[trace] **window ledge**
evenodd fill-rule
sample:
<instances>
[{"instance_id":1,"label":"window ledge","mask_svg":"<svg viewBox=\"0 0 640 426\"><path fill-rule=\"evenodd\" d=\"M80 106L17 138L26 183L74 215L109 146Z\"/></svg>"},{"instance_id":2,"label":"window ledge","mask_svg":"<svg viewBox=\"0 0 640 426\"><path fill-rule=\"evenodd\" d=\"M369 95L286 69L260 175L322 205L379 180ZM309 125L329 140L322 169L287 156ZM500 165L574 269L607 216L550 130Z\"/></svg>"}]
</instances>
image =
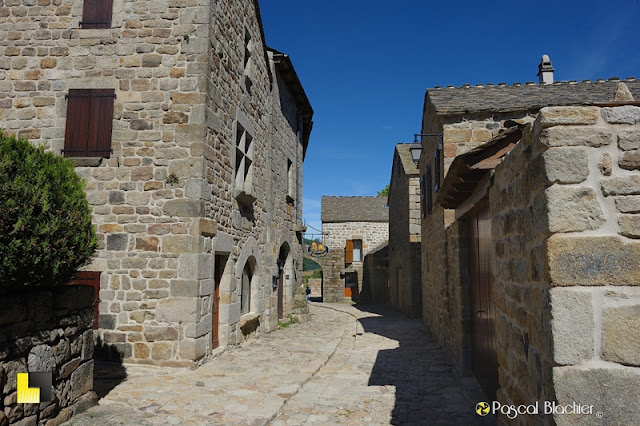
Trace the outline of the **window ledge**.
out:
<instances>
[{"instance_id":1,"label":"window ledge","mask_svg":"<svg viewBox=\"0 0 640 426\"><path fill-rule=\"evenodd\" d=\"M243 190L235 190L235 197L240 204L249 205L253 204L257 199L253 194L246 192Z\"/></svg>"},{"instance_id":2,"label":"window ledge","mask_svg":"<svg viewBox=\"0 0 640 426\"><path fill-rule=\"evenodd\" d=\"M258 327L260 323L260 314L250 312L241 316L239 322L239 326L242 332L245 336L255 331Z\"/></svg>"},{"instance_id":3,"label":"window ledge","mask_svg":"<svg viewBox=\"0 0 640 426\"><path fill-rule=\"evenodd\" d=\"M76 167L97 167L101 164L103 157L66 157L73 162Z\"/></svg>"}]
</instances>

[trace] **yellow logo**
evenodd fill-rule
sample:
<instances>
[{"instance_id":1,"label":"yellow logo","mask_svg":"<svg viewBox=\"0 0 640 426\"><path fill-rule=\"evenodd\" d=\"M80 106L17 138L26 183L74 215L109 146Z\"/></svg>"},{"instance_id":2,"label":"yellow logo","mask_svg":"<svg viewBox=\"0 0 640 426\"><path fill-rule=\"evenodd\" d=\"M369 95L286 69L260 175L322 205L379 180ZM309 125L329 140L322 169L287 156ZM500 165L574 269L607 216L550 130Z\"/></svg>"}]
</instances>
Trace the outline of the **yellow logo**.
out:
<instances>
[{"instance_id":1,"label":"yellow logo","mask_svg":"<svg viewBox=\"0 0 640 426\"><path fill-rule=\"evenodd\" d=\"M476 413L481 416L485 416L489 413L490 407L488 403L484 402L480 402L476 404Z\"/></svg>"},{"instance_id":2,"label":"yellow logo","mask_svg":"<svg viewBox=\"0 0 640 426\"><path fill-rule=\"evenodd\" d=\"M17 373L16 379L17 383L17 403L38 403L52 400L52 377L51 373L45 372L43 373ZM33 387L29 387L30 380Z\"/></svg>"}]
</instances>

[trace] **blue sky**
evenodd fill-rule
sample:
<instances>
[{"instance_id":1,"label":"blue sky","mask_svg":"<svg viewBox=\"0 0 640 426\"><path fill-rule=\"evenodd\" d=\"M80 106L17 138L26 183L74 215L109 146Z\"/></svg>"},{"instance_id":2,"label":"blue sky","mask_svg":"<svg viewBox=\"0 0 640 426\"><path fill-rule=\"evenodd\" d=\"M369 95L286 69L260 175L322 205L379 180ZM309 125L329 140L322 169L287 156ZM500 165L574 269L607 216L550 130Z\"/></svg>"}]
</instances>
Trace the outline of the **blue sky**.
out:
<instances>
[{"instance_id":1,"label":"blue sky","mask_svg":"<svg viewBox=\"0 0 640 426\"><path fill-rule=\"evenodd\" d=\"M640 0L582 1L578 3L566 1L511 1L481 2L474 1L366 0L259 0L267 45L289 55L314 109L314 125L304 165L303 217L310 226L320 229L320 200L322 195L373 195L389 183L393 150L396 143L412 141L414 133L419 133L425 90L436 86L537 81L537 66L543 53L548 54L556 70L554 78L562 81L634 76L640 79Z\"/></svg>"}]
</instances>

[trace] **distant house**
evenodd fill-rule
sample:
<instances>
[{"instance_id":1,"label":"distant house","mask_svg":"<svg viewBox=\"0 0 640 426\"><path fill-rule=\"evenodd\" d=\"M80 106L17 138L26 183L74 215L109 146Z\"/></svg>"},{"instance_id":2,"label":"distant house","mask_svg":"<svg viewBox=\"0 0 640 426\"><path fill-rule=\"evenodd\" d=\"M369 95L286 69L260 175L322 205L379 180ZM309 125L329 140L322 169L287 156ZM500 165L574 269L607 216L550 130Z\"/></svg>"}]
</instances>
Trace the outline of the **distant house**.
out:
<instances>
[{"instance_id":1,"label":"distant house","mask_svg":"<svg viewBox=\"0 0 640 426\"><path fill-rule=\"evenodd\" d=\"M394 153L388 202L389 208L389 286L387 303L403 312L408 316L414 318L420 317L422 309L421 261L420 194L420 186L419 169L412 159L410 151L410 144L397 144Z\"/></svg>"},{"instance_id":2,"label":"distant house","mask_svg":"<svg viewBox=\"0 0 640 426\"><path fill-rule=\"evenodd\" d=\"M346 298L358 299L360 292L363 288L363 266L365 258L369 253L386 243L389 235L389 214L386 205L387 197L347 197L323 196L321 200L321 216L324 245L329 249L329 258L321 261L323 268L323 301L328 302L342 301ZM333 259L329 268L328 259Z\"/></svg>"},{"instance_id":3,"label":"distant house","mask_svg":"<svg viewBox=\"0 0 640 426\"><path fill-rule=\"evenodd\" d=\"M470 86L429 89L426 94L422 121L421 192L423 319L426 328L452 356L462 371L473 372L489 397L507 405L551 400L561 404L593 404L607 412L608 423L633 423L640 415L637 404L640 360L637 356L639 320L628 315L639 310L640 237L637 198L640 194L640 108L634 99L640 99L640 83L636 79L554 83L550 60L545 56L539 68L540 84ZM541 416L526 421L548 424L561 421L562 415Z\"/></svg>"}]
</instances>

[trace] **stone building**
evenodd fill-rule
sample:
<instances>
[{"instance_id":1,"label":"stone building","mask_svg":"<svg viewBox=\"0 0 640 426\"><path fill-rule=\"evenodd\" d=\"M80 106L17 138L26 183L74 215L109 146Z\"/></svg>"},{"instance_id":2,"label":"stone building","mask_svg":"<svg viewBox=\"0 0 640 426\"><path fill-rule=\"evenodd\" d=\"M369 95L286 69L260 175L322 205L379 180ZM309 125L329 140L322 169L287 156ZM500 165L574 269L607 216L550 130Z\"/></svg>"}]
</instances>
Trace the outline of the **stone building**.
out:
<instances>
[{"instance_id":1,"label":"stone building","mask_svg":"<svg viewBox=\"0 0 640 426\"><path fill-rule=\"evenodd\" d=\"M323 269L323 301L328 302L338 302L346 298L357 300L360 292L363 288L363 264L367 255L371 252L375 251L387 242L389 233L387 197L349 197L323 196L321 200L321 214L323 241L328 250L328 255L317 260Z\"/></svg>"},{"instance_id":2,"label":"stone building","mask_svg":"<svg viewBox=\"0 0 640 426\"><path fill-rule=\"evenodd\" d=\"M0 10L0 127L75 160L78 173L87 180L87 198L92 206L100 246L87 271L98 271L100 293L98 338L129 362L193 366L220 345L228 345L277 328L277 320L291 312L295 285L300 285L302 264L301 171L312 125L312 109L288 56L266 46L257 0L184 1L180 0L136 1L71 0L62 2L4 2Z\"/></svg>"},{"instance_id":3,"label":"stone building","mask_svg":"<svg viewBox=\"0 0 640 426\"><path fill-rule=\"evenodd\" d=\"M422 124L423 146L421 161L423 320L426 328L453 357L462 372L475 374L488 396L504 404L540 404L540 415L518 416L518 424L588 424L593 416L544 414L543 403L594 405L592 415L601 410L609 423L631 424L640 414L636 402L640 396L640 363L637 358L640 325L635 315L640 307L638 241L637 200L640 190L637 157L640 138L640 109L634 99L640 99L640 84L635 79L554 83L544 57L540 69L541 84L436 88L427 91ZM498 423L512 424L503 414Z\"/></svg>"},{"instance_id":4,"label":"stone building","mask_svg":"<svg viewBox=\"0 0 640 426\"><path fill-rule=\"evenodd\" d=\"M420 187L419 170L410 153L410 144L397 144L394 151L388 202L389 208L389 269L390 273L389 298L390 305L400 310L413 319L421 317L422 303L421 264Z\"/></svg>"}]
</instances>

